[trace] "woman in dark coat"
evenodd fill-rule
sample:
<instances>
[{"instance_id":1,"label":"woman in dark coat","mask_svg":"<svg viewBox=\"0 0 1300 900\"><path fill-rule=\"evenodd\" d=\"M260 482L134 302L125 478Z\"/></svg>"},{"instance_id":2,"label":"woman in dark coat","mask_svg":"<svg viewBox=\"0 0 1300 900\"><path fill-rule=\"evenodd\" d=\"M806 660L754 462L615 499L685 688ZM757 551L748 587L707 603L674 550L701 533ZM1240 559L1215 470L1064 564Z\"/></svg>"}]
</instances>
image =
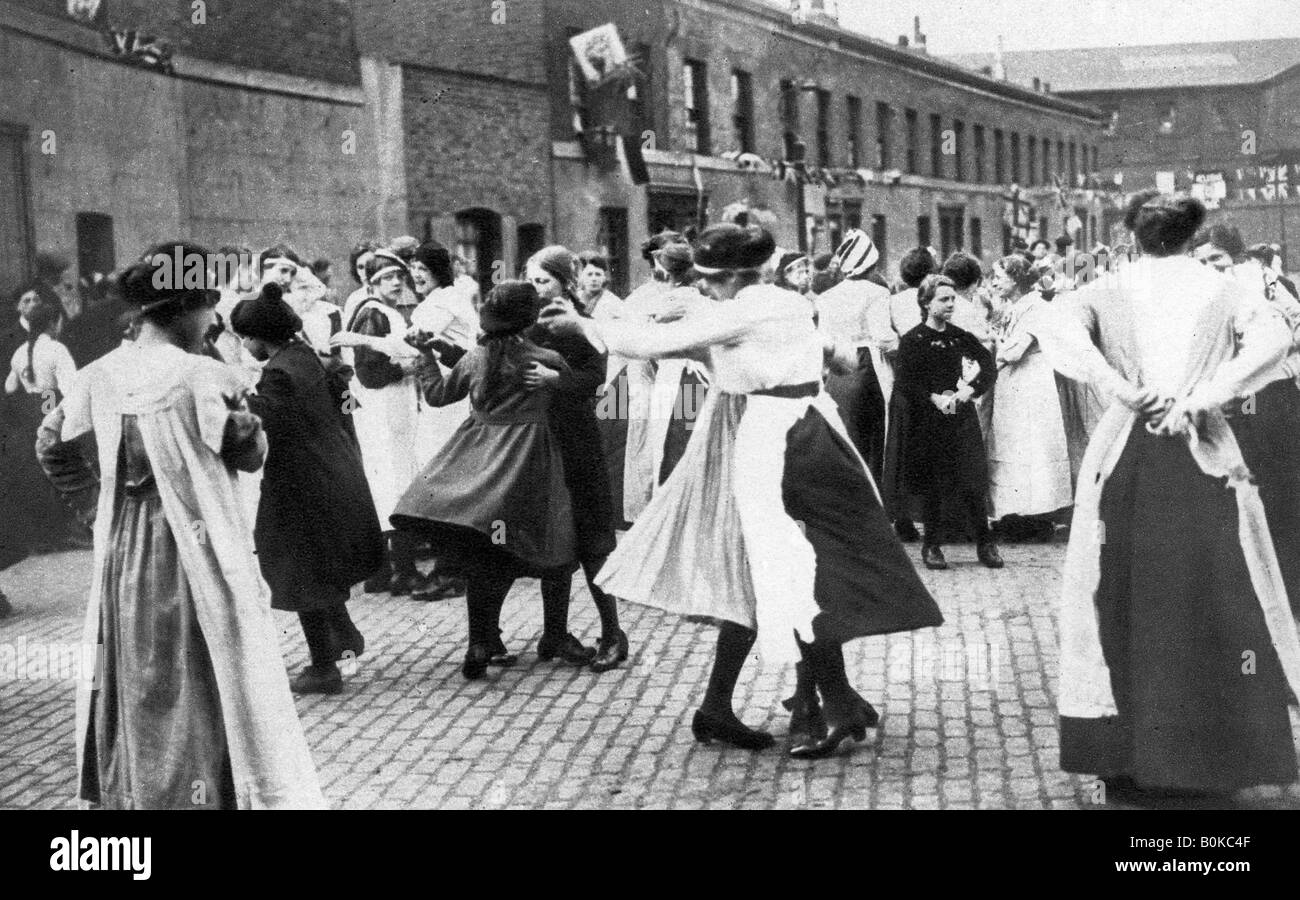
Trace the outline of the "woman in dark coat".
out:
<instances>
[{"instance_id":1,"label":"woman in dark coat","mask_svg":"<svg viewBox=\"0 0 1300 900\"><path fill-rule=\"evenodd\" d=\"M500 638L499 617L506 596L517 577L542 578L544 625L537 656L586 666L595 654L567 632L568 587L578 556L575 547L575 502L571 501L559 437L550 424L558 391L548 382L535 387L529 383L537 365L558 373L562 384L571 374L560 354L540 347L529 338L540 305L536 291L527 283L508 281L494 288L480 310L480 343L444 377L432 353L432 344L423 345L424 358L418 372L423 399L436 408L470 397L472 413L402 495L391 518L394 527L426 536L449 571L466 576L469 646L461 673L468 679L482 678L489 665L507 666L516 662Z\"/></svg>"},{"instance_id":2,"label":"woman in dark coat","mask_svg":"<svg viewBox=\"0 0 1300 900\"><path fill-rule=\"evenodd\" d=\"M917 298L925 320L901 337L898 358L897 389L907 397L909 411L901 438L901 475L905 489L924 498L925 522L922 557L928 569L947 569L939 539L943 501L951 497L963 506L975 535L979 560L991 569L1003 566L988 525L985 496L989 485L987 459L973 399L990 389L996 376L993 357L972 334L950 323L956 298L955 284L944 275L930 275L922 282Z\"/></svg>"},{"instance_id":3,"label":"woman in dark coat","mask_svg":"<svg viewBox=\"0 0 1300 900\"><path fill-rule=\"evenodd\" d=\"M283 299L278 284L266 284L258 296L241 301L232 312L232 327L255 358L265 362L255 396L249 399L250 410L261 418L269 443L254 534L260 568L272 592L272 608L298 612L312 662L290 685L295 692L336 694L342 691L342 677L336 663L343 653L362 654L365 641L345 609L351 587L381 568L384 550L383 537L369 489L352 420L344 410L348 372L328 373L314 350L296 337L302 322Z\"/></svg>"},{"instance_id":4,"label":"woman in dark coat","mask_svg":"<svg viewBox=\"0 0 1300 900\"><path fill-rule=\"evenodd\" d=\"M565 480L573 501L578 556L601 621L601 637L590 667L599 673L616 667L629 657L628 637L620 628L616 600L596 586L594 578L615 545L613 500L601 431L595 412L597 390L605 383L606 355L579 336L553 334L540 325L528 333L538 346L558 352L570 370L565 374L540 363L524 378L531 387L550 386L555 392L550 419L564 459ZM564 247L552 246L539 251L527 262L526 275L542 302L562 306L588 318L576 296L577 258ZM567 579L543 581L543 591L561 591L567 596L572 587Z\"/></svg>"}]
</instances>

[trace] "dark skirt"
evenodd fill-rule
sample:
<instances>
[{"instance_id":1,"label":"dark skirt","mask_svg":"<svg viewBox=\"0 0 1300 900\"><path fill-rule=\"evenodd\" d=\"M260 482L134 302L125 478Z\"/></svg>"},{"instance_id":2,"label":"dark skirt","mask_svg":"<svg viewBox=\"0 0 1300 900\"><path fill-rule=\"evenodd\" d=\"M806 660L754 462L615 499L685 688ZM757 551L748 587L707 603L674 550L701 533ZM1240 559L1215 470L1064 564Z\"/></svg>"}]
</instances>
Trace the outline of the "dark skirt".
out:
<instances>
[{"instance_id":1,"label":"dark skirt","mask_svg":"<svg viewBox=\"0 0 1300 900\"><path fill-rule=\"evenodd\" d=\"M552 405L551 425L563 461L562 475L571 499L576 552L580 560L600 561L614 549L616 542L614 527L615 522L610 477L603 445L604 437L596 415L596 400L558 395Z\"/></svg>"},{"instance_id":2,"label":"dark skirt","mask_svg":"<svg viewBox=\"0 0 1300 900\"><path fill-rule=\"evenodd\" d=\"M1229 420L1237 437L1246 463L1257 483L1291 608L1300 617L1300 391L1293 380L1270 383L1253 397L1237 403Z\"/></svg>"},{"instance_id":3,"label":"dark skirt","mask_svg":"<svg viewBox=\"0 0 1300 900\"><path fill-rule=\"evenodd\" d=\"M609 486L612 519L615 526L625 528L630 526L623 519L623 492L627 435L628 430L627 407L628 389L626 367L624 367L605 389L605 394L597 403L597 417Z\"/></svg>"},{"instance_id":4,"label":"dark skirt","mask_svg":"<svg viewBox=\"0 0 1300 900\"><path fill-rule=\"evenodd\" d=\"M886 408L879 382L870 357L866 350L861 350L858 370L845 376L828 374L825 379L826 391L835 402L850 438L877 481L881 481L886 437L885 430Z\"/></svg>"},{"instance_id":5,"label":"dark skirt","mask_svg":"<svg viewBox=\"0 0 1300 900\"><path fill-rule=\"evenodd\" d=\"M688 369L681 376L678 392L679 401L675 404L668 426L661 465L657 476L658 484L663 485L683 455L692 433L698 422L698 415L707 396L706 382L696 373Z\"/></svg>"},{"instance_id":6,"label":"dark skirt","mask_svg":"<svg viewBox=\"0 0 1300 900\"><path fill-rule=\"evenodd\" d=\"M5 397L0 395L0 430L0 461L5 471L0 485L5 493L0 508L7 520L0 530L0 565L13 564L35 549L46 549L60 544L65 538L72 515L44 473L35 453L36 433L45 415L46 400L42 395L19 392Z\"/></svg>"},{"instance_id":7,"label":"dark skirt","mask_svg":"<svg viewBox=\"0 0 1300 900\"><path fill-rule=\"evenodd\" d=\"M973 403L961 404L954 415L944 415L928 402L919 407L909 402L905 420L900 423L898 461L902 485L907 492L917 495L971 493L984 494L988 488L988 464L977 412Z\"/></svg>"},{"instance_id":8,"label":"dark skirt","mask_svg":"<svg viewBox=\"0 0 1300 900\"><path fill-rule=\"evenodd\" d=\"M822 611L814 625L817 635L842 643L855 638L942 625L942 612L920 579L851 447L816 409L811 409L788 432L782 488L784 504L790 516L801 523L816 555L815 598Z\"/></svg>"},{"instance_id":9,"label":"dark skirt","mask_svg":"<svg viewBox=\"0 0 1300 900\"><path fill-rule=\"evenodd\" d=\"M488 565L516 577L535 576L576 563L574 506L570 499L558 440L540 417L534 421L499 421L473 412L414 481L400 499L390 520L395 528L419 532L429 538L445 572L471 572Z\"/></svg>"},{"instance_id":10,"label":"dark skirt","mask_svg":"<svg viewBox=\"0 0 1300 900\"><path fill-rule=\"evenodd\" d=\"M1102 494L1099 519L1106 524L1096 602L1103 650L1119 715L1100 719L1061 718L1061 768L1106 777L1129 776L1142 788L1224 792L1261 784L1289 784L1297 779L1297 762L1289 721L1284 677L1251 583L1238 538L1235 495L1223 483L1200 472L1183 440L1153 437L1138 422ZM1254 674L1245 670L1244 652L1253 652Z\"/></svg>"}]
</instances>

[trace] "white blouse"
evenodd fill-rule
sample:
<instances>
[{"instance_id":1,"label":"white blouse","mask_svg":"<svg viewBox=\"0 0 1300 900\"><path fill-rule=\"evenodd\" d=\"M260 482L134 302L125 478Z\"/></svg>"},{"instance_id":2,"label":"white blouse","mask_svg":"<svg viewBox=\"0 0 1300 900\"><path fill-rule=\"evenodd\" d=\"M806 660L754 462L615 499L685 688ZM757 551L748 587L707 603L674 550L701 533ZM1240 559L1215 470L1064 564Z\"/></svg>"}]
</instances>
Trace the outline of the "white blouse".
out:
<instances>
[{"instance_id":1,"label":"white blouse","mask_svg":"<svg viewBox=\"0 0 1300 900\"><path fill-rule=\"evenodd\" d=\"M76 367L72 357L65 345L46 334L40 334L31 347L31 366L34 377L29 379L26 372L28 364L28 344L25 342L17 348L10 361L10 369L5 384L5 393L16 393L21 385L24 392L32 394L42 394L48 391L56 391L62 395L67 395L76 373Z\"/></svg>"}]
</instances>

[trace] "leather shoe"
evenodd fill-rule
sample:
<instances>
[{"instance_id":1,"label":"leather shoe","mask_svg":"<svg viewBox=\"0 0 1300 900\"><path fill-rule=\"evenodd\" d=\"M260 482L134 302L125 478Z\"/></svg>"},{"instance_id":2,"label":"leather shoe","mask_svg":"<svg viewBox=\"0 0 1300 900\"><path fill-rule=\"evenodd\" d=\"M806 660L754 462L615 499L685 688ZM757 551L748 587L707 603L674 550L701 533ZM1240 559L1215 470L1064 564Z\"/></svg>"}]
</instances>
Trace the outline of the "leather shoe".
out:
<instances>
[{"instance_id":1,"label":"leather shoe","mask_svg":"<svg viewBox=\"0 0 1300 900\"><path fill-rule=\"evenodd\" d=\"M583 646L572 634L566 634L562 637L553 639L544 636L539 640L537 649L538 657L543 661L550 661L558 657L562 661L568 664L578 666L585 666L591 663L596 656L596 649Z\"/></svg>"},{"instance_id":2,"label":"leather shoe","mask_svg":"<svg viewBox=\"0 0 1300 900\"><path fill-rule=\"evenodd\" d=\"M922 558L925 565L928 569L937 570L943 570L949 568L941 548L936 545L922 546Z\"/></svg>"},{"instance_id":3,"label":"leather shoe","mask_svg":"<svg viewBox=\"0 0 1300 900\"><path fill-rule=\"evenodd\" d=\"M627 660L629 653L629 645L626 633L620 630L613 638L602 637L598 643L596 655L590 665L591 670L598 673L614 669Z\"/></svg>"},{"instance_id":4,"label":"leather shoe","mask_svg":"<svg viewBox=\"0 0 1300 900\"><path fill-rule=\"evenodd\" d=\"M486 673L487 667L492 654L488 645L477 643L471 645L468 650L462 668L462 673L465 679L470 680L482 679Z\"/></svg>"},{"instance_id":5,"label":"leather shoe","mask_svg":"<svg viewBox=\"0 0 1300 900\"><path fill-rule=\"evenodd\" d=\"M510 667L517 663L518 658L515 654L511 654L498 635L496 641L488 643L488 648L490 655L487 661L487 665L499 667Z\"/></svg>"},{"instance_id":6,"label":"leather shoe","mask_svg":"<svg viewBox=\"0 0 1300 900\"><path fill-rule=\"evenodd\" d=\"M1000 555L997 545L990 541L979 545L977 548L977 555L980 562L987 567L993 569L999 569L1004 566L1004 562Z\"/></svg>"},{"instance_id":7,"label":"leather shoe","mask_svg":"<svg viewBox=\"0 0 1300 900\"><path fill-rule=\"evenodd\" d=\"M343 692L343 684L341 672L333 663L326 666L307 665L290 683L291 691L298 694L319 694L336 695Z\"/></svg>"},{"instance_id":8,"label":"leather shoe","mask_svg":"<svg viewBox=\"0 0 1300 900\"><path fill-rule=\"evenodd\" d=\"M702 709L695 712L692 722L692 732L696 740L706 744L716 740L742 749L760 750L772 747L775 741L770 733L748 728L732 714L731 721L709 714Z\"/></svg>"}]
</instances>

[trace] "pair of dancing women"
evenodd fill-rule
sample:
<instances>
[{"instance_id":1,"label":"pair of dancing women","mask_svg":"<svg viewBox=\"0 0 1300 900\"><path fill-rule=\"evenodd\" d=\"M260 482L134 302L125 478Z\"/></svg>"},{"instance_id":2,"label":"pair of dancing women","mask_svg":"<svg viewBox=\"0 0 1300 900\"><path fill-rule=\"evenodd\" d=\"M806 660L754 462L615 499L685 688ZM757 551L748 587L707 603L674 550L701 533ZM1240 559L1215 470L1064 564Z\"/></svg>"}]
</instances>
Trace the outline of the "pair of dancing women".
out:
<instances>
[{"instance_id":1,"label":"pair of dancing women","mask_svg":"<svg viewBox=\"0 0 1300 900\"><path fill-rule=\"evenodd\" d=\"M734 712L734 689L756 642L765 661L795 663L796 693L788 701L794 757L815 758L831 754L847 739L863 740L880 715L849 683L841 644L855 638L936 626L943 618L890 527L874 483L821 384L826 345L802 296L763 282L763 267L776 249L771 236L760 229L719 224L706 230L692 247L701 288L712 301L674 322L655 324L632 318L597 323L555 303L543 310L541 325L558 340L584 338L595 348L629 358L693 358L708 366L716 389L709 392L682 459L593 579L604 594L720 623L715 660L703 702L691 721L695 738L759 751L775 744L772 734L746 726ZM503 650L495 624L505 592L486 583L575 568L575 532L560 450L544 423L551 387L528 376L536 364L563 373L566 360L531 339L541 303L530 285L511 281L496 287L484 305L481 344L445 377L428 365L426 397L433 403L468 393L473 407L463 454L448 446L410 491L398 510L466 563L469 585L470 649L465 668L478 672ZM560 609L546 603L546 618L559 621Z\"/></svg>"}]
</instances>

